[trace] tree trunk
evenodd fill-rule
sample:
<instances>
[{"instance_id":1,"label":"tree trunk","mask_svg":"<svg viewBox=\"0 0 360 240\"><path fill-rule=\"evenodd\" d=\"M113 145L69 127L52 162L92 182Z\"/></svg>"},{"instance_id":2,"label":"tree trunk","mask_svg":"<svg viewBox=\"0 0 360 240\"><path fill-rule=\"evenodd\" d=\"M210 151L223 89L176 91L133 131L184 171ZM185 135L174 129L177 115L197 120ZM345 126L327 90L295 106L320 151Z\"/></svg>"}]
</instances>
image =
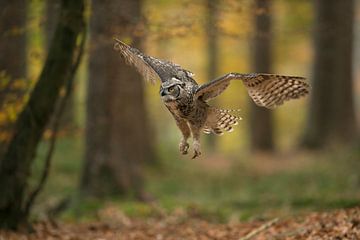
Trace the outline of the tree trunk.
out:
<instances>
[{"instance_id":1,"label":"tree trunk","mask_svg":"<svg viewBox=\"0 0 360 240\"><path fill-rule=\"evenodd\" d=\"M10 2L4 0L0 0L0 53L0 71L5 71L11 78L15 79L24 78L26 73L25 63L26 57L26 28L25 24L26 20L26 15L27 7L26 0L14 0Z\"/></svg>"},{"instance_id":2,"label":"tree trunk","mask_svg":"<svg viewBox=\"0 0 360 240\"><path fill-rule=\"evenodd\" d=\"M133 68L126 65L117 52L113 50L113 43L112 36L116 35L121 39L132 39L131 45L141 48L141 38L134 33L140 17L141 5L141 0L109 0L105 1L94 0L92 6L90 45L89 79L87 105L86 134L86 147L84 171L81 186L84 193L89 195L100 196L106 194L116 194L127 195L131 193L141 197L143 185L142 165L153 156L144 100L143 80ZM115 24L119 28L113 28Z\"/></svg>"},{"instance_id":3,"label":"tree trunk","mask_svg":"<svg viewBox=\"0 0 360 240\"><path fill-rule=\"evenodd\" d=\"M45 9L46 18L45 19L45 35L47 50L51 41L53 37L54 31L59 14L60 6L60 0L46 0ZM75 92L77 91L72 91L69 97L64 111L61 117L60 126L62 131L71 132L76 128L75 123L75 111L74 107L75 103Z\"/></svg>"},{"instance_id":4,"label":"tree trunk","mask_svg":"<svg viewBox=\"0 0 360 240\"><path fill-rule=\"evenodd\" d=\"M306 131L303 141L303 145L308 148L320 148L325 146L330 143L341 143L345 144L351 142L356 134L356 126L354 109L353 90L353 71L352 64L354 5L354 0L341 1L333 0L315 0L315 6L316 16L315 23L314 42L315 54L314 71L312 87L312 95Z\"/></svg>"},{"instance_id":5,"label":"tree trunk","mask_svg":"<svg viewBox=\"0 0 360 240\"><path fill-rule=\"evenodd\" d=\"M219 4L218 0L206 0L207 17L206 26L207 48L207 57L208 61L207 72L207 76L208 82L216 78L219 71L218 70L219 66L218 61L219 57L218 36L218 25L217 27L219 15L218 4ZM215 135L211 134L212 135L207 135L206 141L210 150L214 150L216 146L216 141L217 139Z\"/></svg>"},{"instance_id":6,"label":"tree trunk","mask_svg":"<svg viewBox=\"0 0 360 240\"><path fill-rule=\"evenodd\" d=\"M255 3L255 36L253 40L254 52L252 59L253 59L253 71L267 73L271 72L272 52L272 48L271 11L271 0L256 0ZM250 133L251 149L255 151L271 151L274 149L273 136L273 120L271 111L267 109L258 107L253 101L250 101Z\"/></svg>"},{"instance_id":7,"label":"tree trunk","mask_svg":"<svg viewBox=\"0 0 360 240\"><path fill-rule=\"evenodd\" d=\"M26 66L25 62L26 58L26 28L25 24L26 22L27 4L25 0L18 0L10 1L0 0L0 85L1 83L0 92L0 111L2 111L6 104L15 104L13 103L20 100L24 93L24 89L17 89L13 87L15 81L20 79L25 81L26 75ZM8 136L11 134L12 122L8 121L0 123L0 132L2 133L0 137L0 162L6 148L8 141ZM3 76L7 76L4 78L8 78L8 82L4 84Z\"/></svg>"},{"instance_id":8,"label":"tree trunk","mask_svg":"<svg viewBox=\"0 0 360 240\"><path fill-rule=\"evenodd\" d=\"M43 69L35 87L31 94L28 102L18 118L15 127L14 135L5 154L3 159L0 163L0 185L2 188L0 198L0 227L5 228L16 228L27 219L25 208L26 204L25 192L32 162L36 153L36 149L46 126L52 114L61 89L65 84L73 70L73 61L76 51L78 35L85 30L83 14L84 10L84 4L82 0L62 0L62 8L54 39L51 45L49 53Z\"/></svg>"},{"instance_id":9,"label":"tree trunk","mask_svg":"<svg viewBox=\"0 0 360 240\"><path fill-rule=\"evenodd\" d=\"M51 41L52 41L56 25L59 15L61 4L60 0L46 0L45 9L45 36L47 49L49 49Z\"/></svg>"}]
</instances>

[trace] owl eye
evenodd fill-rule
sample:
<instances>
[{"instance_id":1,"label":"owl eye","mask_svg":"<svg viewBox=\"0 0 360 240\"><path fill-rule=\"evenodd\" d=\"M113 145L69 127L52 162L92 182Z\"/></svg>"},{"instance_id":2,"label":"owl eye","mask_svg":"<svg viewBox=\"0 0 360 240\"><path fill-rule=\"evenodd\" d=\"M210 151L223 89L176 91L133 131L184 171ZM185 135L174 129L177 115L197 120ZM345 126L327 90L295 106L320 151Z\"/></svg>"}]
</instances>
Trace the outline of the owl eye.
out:
<instances>
[{"instance_id":1,"label":"owl eye","mask_svg":"<svg viewBox=\"0 0 360 240\"><path fill-rule=\"evenodd\" d=\"M170 92L170 93L174 91L175 89L173 85L172 87L170 87L168 88L168 92Z\"/></svg>"}]
</instances>

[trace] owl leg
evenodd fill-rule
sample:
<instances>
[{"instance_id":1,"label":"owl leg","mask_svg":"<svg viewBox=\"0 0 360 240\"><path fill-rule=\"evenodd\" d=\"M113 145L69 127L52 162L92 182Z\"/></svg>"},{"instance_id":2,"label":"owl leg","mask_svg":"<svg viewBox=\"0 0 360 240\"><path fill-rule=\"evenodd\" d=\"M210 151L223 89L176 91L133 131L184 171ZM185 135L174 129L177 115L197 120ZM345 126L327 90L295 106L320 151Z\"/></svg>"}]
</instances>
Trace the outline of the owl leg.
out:
<instances>
[{"instance_id":1,"label":"owl leg","mask_svg":"<svg viewBox=\"0 0 360 240\"><path fill-rule=\"evenodd\" d=\"M183 136L182 137L179 146L179 151L184 155L188 153L189 145L187 142L187 141L190 136L190 129L186 121L183 119L176 118L176 121L177 125L181 131Z\"/></svg>"},{"instance_id":2,"label":"owl leg","mask_svg":"<svg viewBox=\"0 0 360 240\"><path fill-rule=\"evenodd\" d=\"M187 142L188 141L184 138L182 138L179 145L179 151L184 155L188 153L189 145Z\"/></svg>"},{"instance_id":3,"label":"owl leg","mask_svg":"<svg viewBox=\"0 0 360 240\"><path fill-rule=\"evenodd\" d=\"M193 159L201 155L200 134L200 130L202 129L194 125L190 125L190 127L192 134L193 138L193 142L194 154L192 158Z\"/></svg>"}]
</instances>

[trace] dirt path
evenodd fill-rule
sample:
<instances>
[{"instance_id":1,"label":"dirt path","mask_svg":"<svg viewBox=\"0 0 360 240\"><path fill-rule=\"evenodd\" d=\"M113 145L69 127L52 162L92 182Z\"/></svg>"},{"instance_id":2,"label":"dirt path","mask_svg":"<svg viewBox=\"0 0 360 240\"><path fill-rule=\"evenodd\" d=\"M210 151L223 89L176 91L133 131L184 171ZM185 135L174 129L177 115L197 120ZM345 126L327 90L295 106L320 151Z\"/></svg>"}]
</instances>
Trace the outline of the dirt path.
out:
<instances>
[{"instance_id":1,"label":"dirt path","mask_svg":"<svg viewBox=\"0 0 360 240\"><path fill-rule=\"evenodd\" d=\"M64 224L45 222L39 223L35 225L36 232L29 235L17 233L0 231L0 240L54 239L71 240L89 239L100 240L117 240L121 239L138 240L196 240L219 239L230 240L234 239L239 240L253 231L265 228L256 235L249 239L255 240L276 239L276 240L315 239L323 240L330 239L337 240L347 239L356 240L360 239L360 208L352 208L354 209L332 211L327 213L315 213L299 218L286 219L281 219L270 226L265 225L270 221L229 224L219 224L209 223L203 220L192 218L179 214L156 219L141 220L131 220L120 214L113 215L109 214L108 218L103 218L99 222L83 224Z\"/></svg>"}]
</instances>

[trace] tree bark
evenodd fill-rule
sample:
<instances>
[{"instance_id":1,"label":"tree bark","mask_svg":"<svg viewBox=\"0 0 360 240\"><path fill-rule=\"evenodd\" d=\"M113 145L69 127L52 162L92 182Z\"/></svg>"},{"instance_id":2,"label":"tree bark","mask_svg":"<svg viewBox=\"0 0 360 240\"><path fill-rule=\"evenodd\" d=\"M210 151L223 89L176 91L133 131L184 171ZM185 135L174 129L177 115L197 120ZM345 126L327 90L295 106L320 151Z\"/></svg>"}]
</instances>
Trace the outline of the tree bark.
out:
<instances>
[{"instance_id":1,"label":"tree bark","mask_svg":"<svg viewBox=\"0 0 360 240\"><path fill-rule=\"evenodd\" d=\"M45 9L45 25L44 23L45 31L45 43L48 50L53 37L56 25L59 15L61 4L60 0L46 0Z\"/></svg>"},{"instance_id":2,"label":"tree bark","mask_svg":"<svg viewBox=\"0 0 360 240\"><path fill-rule=\"evenodd\" d=\"M303 141L303 146L310 148L320 148L332 143L343 144L351 142L356 135L356 127L353 94L353 69L352 56L353 51L354 0L343 1L329 0L315 0L315 7L316 16L315 23L314 40L315 58L313 74L312 93L306 131Z\"/></svg>"},{"instance_id":3,"label":"tree bark","mask_svg":"<svg viewBox=\"0 0 360 240\"><path fill-rule=\"evenodd\" d=\"M3 159L0 163L0 185L2 189L0 197L0 228L16 228L21 224L27 221L27 217L25 213L26 199L25 192L32 162L36 153L36 149L46 126L52 114L61 89L65 84L73 70L73 61L76 53L77 41L78 36L84 31L85 27L83 14L84 12L84 2L81 0L62 0L62 7L60 17L45 65L24 109L20 114L16 122L14 135L5 154Z\"/></svg>"},{"instance_id":4,"label":"tree bark","mask_svg":"<svg viewBox=\"0 0 360 240\"><path fill-rule=\"evenodd\" d=\"M10 2L4 0L0 0L0 53L0 71L5 71L11 78L15 79L24 78L26 73L25 63L26 57L26 27L25 25L26 21L26 17L27 5L25 0L14 0Z\"/></svg>"},{"instance_id":5,"label":"tree bark","mask_svg":"<svg viewBox=\"0 0 360 240\"><path fill-rule=\"evenodd\" d=\"M254 20L255 24L255 35L253 40L254 52L252 57L253 63L253 71L267 73L271 72L272 64L272 27L271 8L272 0L256 0L254 12L255 12ZM273 123L272 114L270 110L258 107L250 100L250 135L251 149L255 151L274 151L273 128Z\"/></svg>"},{"instance_id":6,"label":"tree bark","mask_svg":"<svg viewBox=\"0 0 360 240\"><path fill-rule=\"evenodd\" d=\"M81 186L83 192L88 195L99 196L113 194L127 195L134 194L141 198L144 183L142 169L145 162L151 159L153 155L144 100L143 78L131 67L127 66L120 56L113 49L113 42L112 38L115 34L121 39L132 40L131 45L141 49L141 37L135 34L135 28L139 22L142 0L109 0L105 1L94 0L92 6L90 45L89 79L87 105L86 134L86 149L83 174ZM113 27L115 24L118 28Z\"/></svg>"},{"instance_id":7,"label":"tree bark","mask_svg":"<svg viewBox=\"0 0 360 240\"><path fill-rule=\"evenodd\" d=\"M59 16L60 6L60 0L46 0L45 9L46 18L45 19L45 36L47 48L48 49L51 41L53 37L56 24L57 20ZM60 125L60 129L67 132L71 132L76 128L75 123L75 108L74 110L75 102L75 91L72 91L68 97L66 106L64 111L61 116Z\"/></svg>"},{"instance_id":8,"label":"tree bark","mask_svg":"<svg viewBox=\"0 0 360 240\"><path fill-rule=\"evenodd\" d=\"M27 5L26 0L18 0L10 1L0 0L0 82L1 85L0 90L0 112L8 102L11 104L20 99L24 94L24 90L14 89L14 82L21 79L25 81L26 75L26 27ZM5 122L0 125L0 131L9 135L13 126L13 122ZM0 138L0 162L8 143L8 138ZM2 77L4 75L8 78L8 82L4 84Z\"/></svg>"}]
</instances>

